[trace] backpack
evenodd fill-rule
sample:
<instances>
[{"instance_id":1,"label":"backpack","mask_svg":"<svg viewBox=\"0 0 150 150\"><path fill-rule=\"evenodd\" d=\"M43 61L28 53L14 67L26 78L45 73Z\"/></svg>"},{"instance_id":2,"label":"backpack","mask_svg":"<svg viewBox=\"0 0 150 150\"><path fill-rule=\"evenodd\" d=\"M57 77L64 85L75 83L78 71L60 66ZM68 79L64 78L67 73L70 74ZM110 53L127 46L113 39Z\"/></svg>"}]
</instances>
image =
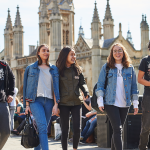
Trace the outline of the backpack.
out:
<instances>
[{"instance_id":1,"label":"backpack","mask_svg":"<svg viewBox=\"0 0 150 150\"><path fill-rule=\"evenodd\" d=\"M91 99L91 104L92 108L96 110L98 112L96 113L105 114L105 111L103 112L100 111L97 103L97 97L95 91L97 88L97 83L96 83L93 89L93 95ZM107 75L108 77L108 73L110 69L108 65L106 67L106 73L105 82L104 89L106 89L108 80Z\"/></svg>"}]
</instances>

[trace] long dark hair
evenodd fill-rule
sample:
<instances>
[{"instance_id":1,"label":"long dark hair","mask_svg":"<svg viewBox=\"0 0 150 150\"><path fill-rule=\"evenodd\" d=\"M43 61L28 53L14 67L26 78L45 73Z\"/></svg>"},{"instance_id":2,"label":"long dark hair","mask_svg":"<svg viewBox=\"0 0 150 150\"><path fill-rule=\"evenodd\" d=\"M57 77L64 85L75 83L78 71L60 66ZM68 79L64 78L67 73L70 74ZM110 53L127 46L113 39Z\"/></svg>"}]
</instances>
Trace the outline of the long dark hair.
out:
<instances>
[{"instance_id":1,"label":"long dark hair","mask_svg":"<svg viewBox=\"0 0 150 150\"><path fill-rule=\"evenodd\" d=\"M148 47L150 51L150 42L149 40Z\"/></svg>"},{"instance_id":2,"label":"long dark hair","mask_svg":"<svg viewBox=\"0 0 150 150\"><path fill-rule=\"evenodd\" d=\"M40 56L37 54L39 53L41 48L43 47L47 47L49 50L49 46L46 44L41 44L38 48L36 55L38 60L38 65L41 65L42 64L42 60ZM46 65L49 66L49 56L46 62Z\"/></svg>"},{"instance_id":3,"label":"long dark hair","mask_svg":"<svg viewBox=\"0 0 150 150\"><path fill-rule=\"evenodd\" d=\"M72 49L74 50L74 49L70 47L68 46L64 47L60 52L58 58L56 62L56 65L59 70L60 75L63 76L64 76L64 71L66 67L65 68L67 58L69 53ZM77 63L76 60L74 64L72 64L72 66L73 68L76 74L76 75L80 75L80 74L82 71L80 67Z\"/></svg>"}]
</instances>

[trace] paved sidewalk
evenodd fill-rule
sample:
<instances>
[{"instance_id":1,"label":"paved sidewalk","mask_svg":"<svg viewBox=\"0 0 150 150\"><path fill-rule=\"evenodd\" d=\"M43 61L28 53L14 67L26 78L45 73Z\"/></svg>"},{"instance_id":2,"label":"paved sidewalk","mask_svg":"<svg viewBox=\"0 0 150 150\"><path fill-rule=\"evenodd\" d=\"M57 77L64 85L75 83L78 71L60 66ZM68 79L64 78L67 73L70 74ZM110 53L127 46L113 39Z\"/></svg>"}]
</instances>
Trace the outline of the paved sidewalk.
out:
<instances>
[{"instance_id":1,"label":"paved sidewalk","mask_svg":"<svg viewBox=\"0 0 150 150\"><path fill-rule=\"evenodd\" d=\"M28 150L24 148L21 144L21 136L13 135L11 134L3 149L1 150ZM78 150L110 150L110 148L99 148L95 143L91 143L89 144L87 143L83 145L81 144L79 144ZM61 146L61 142L59 141L54 141L53 138L49 138L49 149L52 150L62 150ZM72 146L72 142L68 142L68 150L73 150ZM134 150L139 150L137 149L131 149ZM35 150L33 149L28 149L31 150Z\"/></svg>"},{"instance_id":2,"label":"paved sidewalk","mask_svg":"<svg viewBox=\"0 0 150 150\"><path fill-rule=\"evenodd\" d=\"M10 136L3 149L1 150L26 150L21 144L21 136L14 135L10 135ZM96 147L98 146L94 143L87 144L89 143L83 145L79 144L78 150L111 150L109 149L102 148ZM61 142L59 141L54 141L53 138L49 138L49 149L52 150L62 150L61 146ZM72 142L68 142L69 145L68 150L73 150L72 146ZM28 150L32 150L34 149L30 149Z\"/></svg>"}]
</instances>

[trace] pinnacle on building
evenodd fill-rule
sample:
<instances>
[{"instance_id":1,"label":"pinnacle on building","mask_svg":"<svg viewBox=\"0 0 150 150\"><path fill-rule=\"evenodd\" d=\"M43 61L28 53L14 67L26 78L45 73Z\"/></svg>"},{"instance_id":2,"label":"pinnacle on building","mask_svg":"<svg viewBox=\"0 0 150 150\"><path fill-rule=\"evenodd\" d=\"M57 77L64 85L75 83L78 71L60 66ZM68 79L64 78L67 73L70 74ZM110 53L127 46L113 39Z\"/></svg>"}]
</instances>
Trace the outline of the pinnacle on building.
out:
<instances>
[{"instance_id":1,"label":"pinnacle on building","mask_svg":"<svg viewBox=\"0 0 150 150\"><path fill-rule=\"evenodd\" d=\"M10 10L8 8L8 15L6 23L6 26L4 30L4 58L8 63L9 61L12 57L13 43L13 38L12 23L10 14Z\"/></svg>"},{"instance_id":2,"label":"pinnacle on building","mask_svg":"<svg viewBox=\"0 0 150 150\"><path fill-rule=\"evenodd\" d=\"M104 35L104 40L107 39L115 38L114 37L114 21L112 17L109 3L109 0L107 0L107 4L105 14L103 21L103 26L104 30L103 37Z\"/></svg>"},{"instance_id":3,"label":"pinnacle on building","mask_svg":"<svg viewBox=\"0 0 150 150\"><path fill-rule=\"evenodd\" d=\"M142 20L140 25L141 31L141 48L143 56L143 57L147 55L148 55L147 46L148 41L149 43L149 26L147 22L146 15L144 15L146 16L142 15Z\"/></svg>"},{"instance_id":4,"label":"pinnacle on building","mask_svg":"<svg viewBox=\"0 0 150 150\"><path fill-rule=\"evenodd\" d=\"M19 10L19 6L17 6L17 11L16 16L15 23L13 27L13 56L14 58L19 57L23 57L24 55L24 48L23 35L24 31L23 33L23 28L22 24Z\"/></svg>"}]
</instances>

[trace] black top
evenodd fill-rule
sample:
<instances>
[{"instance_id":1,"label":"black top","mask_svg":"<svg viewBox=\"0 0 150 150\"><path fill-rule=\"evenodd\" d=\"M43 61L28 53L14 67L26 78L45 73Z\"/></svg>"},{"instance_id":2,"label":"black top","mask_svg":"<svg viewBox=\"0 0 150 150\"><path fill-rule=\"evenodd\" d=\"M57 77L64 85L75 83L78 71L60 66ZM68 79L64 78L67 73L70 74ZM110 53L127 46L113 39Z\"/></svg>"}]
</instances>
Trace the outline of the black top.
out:
<instances>
[{"instance_id":1,"label":"black top","mask_svg":"<svg viewBox=\"0 0 150 150\"><path fill-rule=\"evenodd\" d=\"M0 102L6 102L6 100L7 96L11 95L12 96L14 95L15 79L13 74L9 66L6 62L2 61L0 61Z\"/></svg>"},{"instance_id":2,"label":"black top","mask_svg":"<svg viewBox=\"0 0 150 150\"><path fill-rule=\"evenodd\" d=\"M141 61L139 68L139 70L143 71L144 73L145 71L144 78L145 80L150 81L150 56L145 56L147 57L144 57ZM150 86L144 86L144 94L150 95Z\"/></svg>"},{"instance_id":3,"label":"black top","mask_svg":"<svg viewBox=\"0 0 150 150\"><path fill-rule=\"evenodd\" d=\"M86 113L90 112L85 106L82 102L82 116L85 116L86 114ZM91 98L89 96L89 98L85 100L85 102L88 106L91 102Z\"/></svg>"}]
</instances>

